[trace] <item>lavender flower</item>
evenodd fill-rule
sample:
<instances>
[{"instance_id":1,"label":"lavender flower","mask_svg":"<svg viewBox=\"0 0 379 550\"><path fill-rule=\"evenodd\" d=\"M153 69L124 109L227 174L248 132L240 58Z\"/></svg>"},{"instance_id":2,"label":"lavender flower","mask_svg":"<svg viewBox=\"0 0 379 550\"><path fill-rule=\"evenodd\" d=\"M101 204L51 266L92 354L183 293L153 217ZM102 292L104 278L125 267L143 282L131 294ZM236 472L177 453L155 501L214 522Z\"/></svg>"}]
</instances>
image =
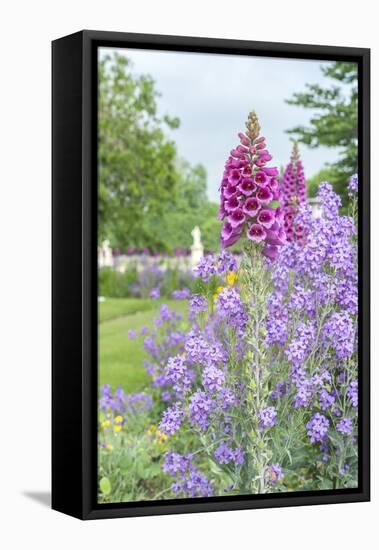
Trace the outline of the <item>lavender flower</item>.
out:
<instances>
[{"instance_id":1,"label":"lavender flower","mask_svg":"<svg viewBox=\"0 0 379 550\"><path fill-rule=\"evenodd\" d=\"M345 435L351 435L353 430L353 425L352 420L353 419L344 417L337 423L336 428L339 432Z\"/></svg>"},{"instance_id":2,"label":"lavender flower","mask_svg":"<svg viewBox=\"0 0 379 550\"><path fill-rule=\"evenodd\" d=\"M201 431L205 431L208 427L210 423L210 417L212 412L216 405L215 403L209 395L202 391L198 390L190 397L190 404L189 408L190 414L190 423L197 426Z\"/></svg>"},{"instance_id":3,"label":"lavender flower","mask_svg":"<svg viewBox=\"0 0 379 550\"><path fill-rule=\"evenodd\" d=\"M208 392L212 393L220 391L223 386L225 382L225 375L220 369L213 365L210 365L204 369L202 378L202 382L204 387Z\"/></svg>"},{"instance_id":4,"label":"lavender flower","mask_svg":"<svg viewBox=\"0 0 379 550\"><path fill-rule=\"evenodd\" d=\"M185 414L179 403L175 403L175 404L167 409L164 413L161 421L159 425L159 430L166 435L170 436L176 432L180 427L184 419Z\"/></svg>"},{"instance_id":5,"label":"lavender flower","mask_svg":"<svg viewBox=\"0 0 379 550\"><path fill-rule=\"evenodd\" d=\"M198 294L195 294L191 296L190 303L190 310L192 315L196 315L202 312L207 310L208 306L208 303L206 299L202 296Z\"/></svg>"},{"instance_id":6,"label":"lavender flower","mask_svg":"<svg viewBox=\"0 0 379 550\"><path fill-rule=\"evenodd\" d=\"M127 399L129 411L133 413L137 413L150 410L152 407L152 398L150 394L144 393L138 393L134 394L129 394Z\"/></svg>"},{"instance_id":7,"label":"lavender flower","mask_svg":"<svg viewBox=\"0 0 379 550\"><path fill-rule=\"evenodd\" d=\"M306 425L307 429L307 434L310 438L311 443L322 442L327 434L329 426L329 420L323 415L317 412Z\"/></svg>"},{"instance_id":8,"label":"lavender flower","mask_svg":"<svg viewBox=\"0 0 379 550\"><path fill-rule=\"evenodd\" d=\"M156 287L157 288L152 288L150 292L150 298L156 300L160 298L160 289Z\"/></svg>"},{"instance_id":9,"label":"lavender flower","mask_svg":"<svg viewBox=\"0 0 379 550\"><path fill-rule=\"evenodd\" d=\"M358 176L359 175L355 174L350 178L347 188L348 188L348 194L351 198L355 196L358 192Z\"/></svg>"},{"instance_id":10,"label":"lavender flower","mask_svg":"<svg viewBox=\"0 0 379 550\"><path fill-rule=\"evenodd\" d=\"M271 487L275 486L277 483L283 476L282 470L279 464L275 463L277 464L271 464L268 468L269 483Z\"/></svg>"},{"instance_id":11,"label":"lavender flower","mask_svg":"<svg viewBox=\"0 0 379 550\"><path fill-rule=\"evenodd\" d=\"M349 385L347 392L347 394L353 407L357 407L358 405L358 381L356 380L352 380Z\"/></svg>"},{"instance_id":12,"label":"lavender flower","mask_svg":"<svg viewBox=\"0 0 379 550\"><path fill-rule=\"evenodd\" d=\"M101 409L105 412L109 409L109 410L121 413L124 413L126 410L126 395L120 386L117 386L113 396L112 394L110 384L105 384L100 388L101 396L99 400L99 405Z\"/></svg>"},{"instance_id":13,"label":"lavender flower","mask_svg":"<svg viewBox=\"0 0 379 550\"><path fill-rule=\"evenodd\" d=\"M270 407L263 408L258 412L259 424L260 429L265 429L270 427L276 424L277 420L277 413L274 407L272 406L268 406Z\"/></svg>"},{"instance_id":14,"label":"lavender flower","mask_svg":"<svg viewBox=\"0 0 379 550\"><path fill-rule=\"evenodd\" d=\"M174 493L190 497L211 496L213 492L212 485L208 479L195 467L191 459L190 455L181 455L170 450L166 455L162 469L172 477L177 476L177 480L171 487Z\"/></svg>"},{"instance_id":15,"label":"lavender flower","mask_svg":"<svg viewBox=\"0 0 379 550\"><path fill-rule=\"evenodd\" d=\"M238 446L234 449L222 442L219 447L215 450L214 455L217 461L221 464L228 464L233 461L236 465L242 465L244 461L244 454Z\"/></svg>"},{"instance_id":16,"label":"lavender flower","mask_svg":"<svg viewBox=\"0 0 379 550\"><path fill-rule=\"evenodd\" d=\"M184 288L182 289L174 290L171 295L172 299L179 300L185 300L189 298L190 296L190 291L188 288Z\"/></svg>"},{"instance_id":17,"label":"lavender flower","mask_svg":"<svg viewBox=\"0 0 379 550\"><path fill-rule=\"evenodd\" d=\"M167 473L171 476L175 476L179 473L185 473L191 466L191 460L190 455L182 455L173 451L168 451L170 452L166 453L162 468L163 472Z\"/></svg>"},{"instance_id":18,"label":"lavender flower","mask_svg":"<svg viewBox=\"0 0 379 550\"><path fill-rule=\"evenodd\" d=\"M169 358L167 366L165 370L165 374L168 382L173 385L173 389L180 393L185 392L190 388L192 379L186 365L185 360L182 356L176 356Z\"/></svg>"}]
</instances>

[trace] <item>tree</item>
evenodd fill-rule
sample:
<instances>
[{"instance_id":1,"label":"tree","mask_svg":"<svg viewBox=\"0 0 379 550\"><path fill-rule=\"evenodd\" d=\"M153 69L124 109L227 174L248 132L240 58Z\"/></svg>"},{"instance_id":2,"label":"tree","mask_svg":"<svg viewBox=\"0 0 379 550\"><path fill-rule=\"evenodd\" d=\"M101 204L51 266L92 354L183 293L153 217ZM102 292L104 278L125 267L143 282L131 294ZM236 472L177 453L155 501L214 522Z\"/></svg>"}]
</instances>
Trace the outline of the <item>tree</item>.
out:
<instances>
[{"instance_id":1,"label":"tree","mask_svg":"<svg viewBox=\"0 0 379 550\"><path fill-rule=\"evenodd\" d=\"M156 239L154 231L147 232L146 217L156 216L163 212L165 205L172 200L176 192L178 177L176 166L176 148L174 143L167 139L164 133L165 128L178 128L179 120L167 116L160 118L157 113L157 94L154 81L150 76L144 75L136 76L131 73L131 62L124 56L114 54L101 60L99 66L99 239L109 238L112 245L125 249L126 244L143 247L160 245Z\"/></svg>"},{"instance_id":2,"label":"tree","mask_svg":"<svg viewBox=\"0 0 379 550\"><path fill-rule=\"evenodd\" d=\"M347 200L346 185L351 175L357 171L358 157L357 149L358 143L358 106L357 67L355 63L336 62L321 68L323 74L339 84L325 88L317 84L307 84L305 92L295 94L287 103L311 109L316 113L311 118L309 127L297 126L287 131L290 135L295 135L297 140L312 148L320 146L339 148L339 160L335 163L325 165L336 191L341 195L345 204Z\"/></svg>"},{"instance_id":3,"label":"tree","mask_svg":"<svg viewBox=\"0 0 379 550\"><path fill-rule=\"evenodd\" d=\"M145 222L148 227L148 233L154 229L158 242L164 242L169 252L176 248L189 248L192 243L191 231L195 226L199 226L202 234L202 241L206 250L215 250L219 249L220 222L217 218L218 210L218 205L209 201L207 194L207 173L202 165L191 166L187 161L182 159L177 162L178 181L175 194L172 201L166 204L163 214L146 218Z\"/></svg>"}]
</instances>

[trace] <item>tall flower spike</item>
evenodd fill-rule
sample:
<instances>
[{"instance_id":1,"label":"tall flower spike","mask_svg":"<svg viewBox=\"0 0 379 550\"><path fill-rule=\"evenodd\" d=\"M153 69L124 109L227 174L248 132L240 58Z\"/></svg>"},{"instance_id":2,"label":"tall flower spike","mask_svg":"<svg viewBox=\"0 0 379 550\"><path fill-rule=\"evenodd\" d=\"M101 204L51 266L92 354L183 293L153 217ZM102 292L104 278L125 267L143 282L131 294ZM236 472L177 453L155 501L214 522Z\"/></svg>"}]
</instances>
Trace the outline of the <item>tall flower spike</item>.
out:
<instances>
[{"instance_id":1,"label":"tall flower spike","mask_svg":"<svg viewBox=\"0 0 379 550\"><path fill-rule=\"evenodd\" d=\"M298 144L295 141L293 148L289 164L287 166L283 176L282 185L282 201L284 213L284 227L288 241L292 241L303 237L303 227L295 221L296 216L300 205L305 203L307 199L306 179L305 179L303 165L300 159Z\"/></svg>"},{"instance_id":2,"label":"tall flower spike","mask_svg":"<svg viewBox=\"0 0 379 550\"><path fill-rule=\"evenodd\" d=\"M246 133L239 133L240 143L236 148L232 150L226 162L220 189L220 219L225 220L221 234L221 243L222 249L228 247L245 237L256 243L262 243L262 253L271 260L277 257L280 246L287 242L283 225L283 211L279 208L280 186L277 178L279 173L276 167L267 167L266 164L273 158L266 148L265 138L260 135L260 126L256 113L252 111L248 116Z\"/></svg>"}]
</instances>

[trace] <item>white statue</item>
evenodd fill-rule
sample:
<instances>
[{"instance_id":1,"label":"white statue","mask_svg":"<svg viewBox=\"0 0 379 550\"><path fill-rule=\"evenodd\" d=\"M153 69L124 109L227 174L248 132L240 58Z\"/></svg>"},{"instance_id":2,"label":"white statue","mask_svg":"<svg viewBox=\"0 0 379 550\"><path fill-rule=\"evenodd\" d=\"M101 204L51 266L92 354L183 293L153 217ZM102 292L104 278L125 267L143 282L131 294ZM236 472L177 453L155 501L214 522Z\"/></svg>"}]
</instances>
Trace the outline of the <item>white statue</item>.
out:
<instances>
[{"instance_id":1,"label":"white statue","mask_svg":"<svg viewBox=\"0 0 379 550\"><path fill-rule=\"evenodd\" d=\"M193 230L191 231L191 235L193 238L193 243L191 247L191 263L192 267L195 267L203 256L204 254L204 248L201 242L201 232L198 226L195 226Z\"/></svg>"},{"instance_id":2,"label":"white statue","mask_svg":"<svg viewBox=\"0 0 379 550\"><path fill-rule=\"evenodd\" d=\"M98 263L100 268L107 267L113 267L113 259L112 250L110 246L110 241L108 240L104 240L98 250Z\"/></svg>"},{"instance_id":3,"label":"white statue","mask_svg":"<svg viewBox=\"0 0 379 550\"><path fill-rule=\"evenodd\" d=\"M322 210L318 197L314 197L312 198L308 198L308 203L311 205L312 209L312 216L315 218L320 218L322 215Z\"/></svg>"}]
</instances>

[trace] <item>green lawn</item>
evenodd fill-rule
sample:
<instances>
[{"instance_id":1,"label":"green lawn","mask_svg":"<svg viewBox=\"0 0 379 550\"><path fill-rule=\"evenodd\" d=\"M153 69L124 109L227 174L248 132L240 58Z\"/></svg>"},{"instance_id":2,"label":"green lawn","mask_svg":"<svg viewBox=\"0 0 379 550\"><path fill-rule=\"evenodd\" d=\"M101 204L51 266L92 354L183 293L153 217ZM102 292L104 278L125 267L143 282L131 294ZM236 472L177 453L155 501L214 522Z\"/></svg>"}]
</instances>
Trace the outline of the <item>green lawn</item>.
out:
<instances>
[{"instance_id":1,"label":"green lawn","mask_svg":"<svg viewBox=\"0 0 379 550\"><path fill-rule=\"evenodd\" d=\"M99 303L99 380L100 386L108 382L114 390L119 383L127 393L140 390L149 380L143 365L143 360L149 358L143 348L143 337L138 337L134 340L130 340L128 336L128 330L132 329L138 332L144 325L153 328L153 320L158 314L160 305L165 302L172 308L184 313L188 303L184 301L164 300L134 299L108 298L105 302Z\"/></svg>"}]
</instances>

